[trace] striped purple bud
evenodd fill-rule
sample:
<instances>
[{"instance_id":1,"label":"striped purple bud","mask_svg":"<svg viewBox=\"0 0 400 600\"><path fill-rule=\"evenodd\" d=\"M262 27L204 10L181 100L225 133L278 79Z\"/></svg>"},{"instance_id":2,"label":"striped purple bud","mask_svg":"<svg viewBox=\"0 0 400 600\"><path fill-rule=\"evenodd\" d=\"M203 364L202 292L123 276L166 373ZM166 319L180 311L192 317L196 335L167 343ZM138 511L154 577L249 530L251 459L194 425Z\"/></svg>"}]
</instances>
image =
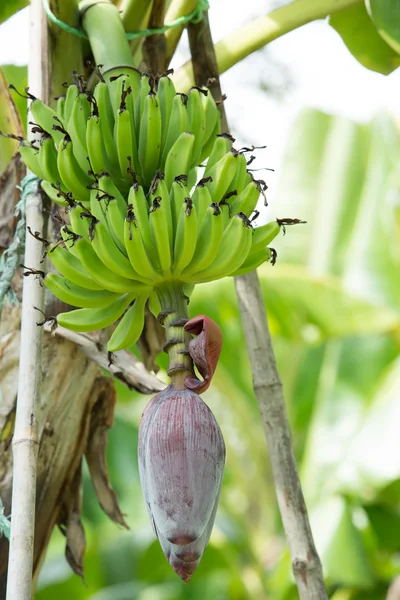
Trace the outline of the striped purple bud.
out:
<instances>
[{"instance_id":1,"label":"striped purple bud","mask_svg":"<svg viewBox=\"0 0 400 600\"><path fill-rule=\"evenodd\" d=\"M225 447L221 431L211 411L197 394L188 389L176 390L172 384L151 400L143 413L139 433L139 469L142 487L150 518L165 555L177 574L187 583L197 567L210 537L216 514L225 460Z\"/></svg>"}]
</instances>

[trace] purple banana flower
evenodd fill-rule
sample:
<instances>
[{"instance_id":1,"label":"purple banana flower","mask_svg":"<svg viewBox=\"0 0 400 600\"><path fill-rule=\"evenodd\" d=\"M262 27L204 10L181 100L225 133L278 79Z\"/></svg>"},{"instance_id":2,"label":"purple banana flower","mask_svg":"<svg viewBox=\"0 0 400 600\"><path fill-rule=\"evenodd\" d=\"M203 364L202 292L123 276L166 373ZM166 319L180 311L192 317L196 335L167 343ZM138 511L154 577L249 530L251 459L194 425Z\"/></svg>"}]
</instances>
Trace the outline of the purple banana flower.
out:
<instances>
[{"instance_id":1,"label":"purple banana flower","mask_svg":"<svg viewBox=\"0 0 400 600\"><path fill-rule=\"evenodd\" d=\"M189 390L175 390L172 384L153 398L143 413L139 433L139 471L143 491L150 518L165 555L173 568L184 581L188 582L197 566L208 542L215 518L225 462L225 447L221 431L210 410L198 395Z\"/></svg>"},{"instance_id":2,"label":"purple banana flower","mask_svg":"<svg viewBox=\"0 0 400 600\"><path fill-rule=\"evenodd\" d=\"M175 389L173 383L153 398L144 410L139 431L139 470L142 488L150 518L164 553L171 566L185 583L189 582L199 562L209 540L216 515L225 461L225 447L221 431L211 411L199 396L192 389L206 389L215 370L221 345L221 336L218 328L209 318L200 316L186 329L199 335L191 342L193 353L201 364L199 371L204 378L204 383L194 377L187 380L191 389ZM213 346L212 359L206 356L210 339ZM205 332L209 327L210 321L215 335L207 336ZM217 340L216 329L219 333L219 349L214 348Z\"/></svg>"}]
</instances>

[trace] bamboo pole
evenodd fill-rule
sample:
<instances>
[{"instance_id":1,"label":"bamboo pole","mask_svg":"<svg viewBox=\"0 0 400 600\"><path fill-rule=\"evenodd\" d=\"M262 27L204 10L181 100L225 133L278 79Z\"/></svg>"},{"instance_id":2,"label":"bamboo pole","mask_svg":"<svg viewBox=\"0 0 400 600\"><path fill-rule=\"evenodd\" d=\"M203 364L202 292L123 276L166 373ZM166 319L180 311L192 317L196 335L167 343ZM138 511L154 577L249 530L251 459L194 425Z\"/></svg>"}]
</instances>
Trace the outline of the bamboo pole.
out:
<instances>
[{"instance_id":1,"label":"bamboo pole","mask_svg":"<svg viewBox=\"0 0 400 600\"><path fill-rule=\"evenodd\" d=\"M322 568L312 535L292 444L290 429L285 404L282 385L276 363L260 284L257 271L235 278L235 282L247 349L253 376L253 387L259 406L262 423L266 439L279 508L291 556L293 573L301 600L328 600L323 578ZM191 51L194 77L196 85L203 86L209 80L213 81L210 90L216 100L221 99L222 93L218 78L218 66L207 14L199 24L188 24L189 43ZM229 133L224 106L222 102L219 106L222 116L222 131Z\"/></svg>"},{"instance_id":2,"label":"bamboo pole","mask_svg":"<svg viewBox=\"0 0 400 600\"><path fill-rule=\"evenodd\" d=\"M32 575L35 519L36 484L36 468L39 443L38 436L38 410L41 380L41 356L43 329L37 326L38 314L34 307L44 310L44 289L37 278L25 277L23 286L21 338L16 419L12 445L13 451L13 476L9 562L6 600L30 600L32 596ZM47 101L47 22L43 13L41 0L31 0L30 9L30 35L29 86L32 93ZM26 224L34 231L43 232L44 223L41 196L36 185L30 184L32 190L26 198ZM27 233L25 249L25 264L41 271L41 244Z\"/></svg>"}]
</instances>

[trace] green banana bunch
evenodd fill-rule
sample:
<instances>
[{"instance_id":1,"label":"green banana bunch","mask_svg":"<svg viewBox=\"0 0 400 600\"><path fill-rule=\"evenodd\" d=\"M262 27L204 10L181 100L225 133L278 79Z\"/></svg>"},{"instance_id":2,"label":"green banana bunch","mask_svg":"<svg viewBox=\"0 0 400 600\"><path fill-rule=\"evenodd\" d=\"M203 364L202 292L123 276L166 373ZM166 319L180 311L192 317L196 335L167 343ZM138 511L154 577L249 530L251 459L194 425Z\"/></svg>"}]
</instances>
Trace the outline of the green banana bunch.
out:
<instances>
[{"instance_id":1,"label":"green banana bunch","mask_svg":"<svg viewBox=\"0 0 400 600\"><path fill-rule=\"evenodd\" d=\"M59 182L63 189L72 192L75 200L81 202L89 202L88 188L96 179L96 175L105 172L109 173L114 183L122 194L127 194L132 184L137 181L147 192L156 171L165 172L167 184L171 185L176 167L179 175L186 174L196 184L196 166L210 154L220 127L219 111L207 89L192 88L187 95L176 92L173 82L167 75L156 78L132 70L106 82L98 69L99 80L92 93L88 90L83 78L73 73L73 83L68 87L65 97L58 97L56 111L32 96L31 110L35 120L36 133L47 136L54 143L42 144L48 148L42 160L38 160L34 151L24 142L22 152L26 157L28 166L44 180L54 185ZM181 139L189 134L193 136L189 145ZM52 168L54 161L58 169Z\"/></svg>"},{"instance_id":2,"label":"green banana bunch","mask_svg":"<svg viewBox=\"0 0 400 600\"><path fill-rule=\"evenodd\" d=\"M241 211L231 215L226 228L220 203L213 201L208 186L213 182L202 183L190 192L182 181L174 181L169 190L162 172L157 172L147 196L143 187L136 182L131 188L126 202L107 174L100 176L97 187L90 191L90 209L82 204L71 203L68 210L72 226L61 227L62 240L48 249L48 257L60 274L49 273L43 282L59 299L80 309L58 315L59 325L76 330L85 331L107 327L123 315L108 344L108 350L112 352L130 346L136 342L143 328L145 303L153 296L153 306L165 281L175 281L183 286L210 281L229 275L246 273L271 258L271 251L266 247L288 221L275 221L254 229L248 215Z\"/></svg>"},{"instance_id":3,"label":"green banana bunch","mask_svg":"<svg viewBox=\"0 0 400 600\"><path fill-rule=\"evenodd\" d=\"M165 282L174 282L185 290L192 290L195 284L207 282L227 276L245 274L277 255L267 247L285 226L299 221L288 219L274 222L255 228L253 215L265 184L255 180L247 169L246 148L238 151L233 148L234 138L221 133L218 108L208 91L193 87L187 95L177 93L171 80L166 76L155 78L132 70L106 83L101 77L93 93L87 90L84 81L76 74L64 98L57 100L57 113L35 98L31 104L36 142L21 142L20 152L29 168L42 179L42 187L52 200L66 207L70 223L61 228L61 239L48 248L48 257L59 274L49 273L43 282L56 297L79 309L58 315L57 320L61 326L79 331L90 331L110 326L121 318L108 343L109 352L129 347L136 342L143 329L145 305L148 301L151 310L158 310ZM196 167L207 158L207 163L198 180Z\"/></svg>"}]
</instances>

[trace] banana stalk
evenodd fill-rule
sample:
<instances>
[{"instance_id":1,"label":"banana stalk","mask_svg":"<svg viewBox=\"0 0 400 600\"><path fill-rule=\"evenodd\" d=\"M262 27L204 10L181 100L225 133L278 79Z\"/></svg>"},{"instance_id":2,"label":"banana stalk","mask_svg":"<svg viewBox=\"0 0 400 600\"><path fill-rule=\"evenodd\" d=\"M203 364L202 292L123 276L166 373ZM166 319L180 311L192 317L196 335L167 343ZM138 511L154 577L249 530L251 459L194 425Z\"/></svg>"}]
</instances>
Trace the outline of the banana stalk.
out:
<instances>
[{"instance_id":1,"label":"banana stalk","mask_svg":"<svg viewBox=\"0 0 400 600\"><path fill-rule=\"evenodd\" d=\"M103 65L103 75L108 82L111 76L117 76L121 71L125 73L127 68L134 68L130 47L125 35L125 31L117 7L106 0L99 2L95 0L83 0L79 5L79 10L81 15L83 28L88 36L92 51L97 65ZM112 43L107 42L112 39Z\"/></svg>"}]
</instances>

